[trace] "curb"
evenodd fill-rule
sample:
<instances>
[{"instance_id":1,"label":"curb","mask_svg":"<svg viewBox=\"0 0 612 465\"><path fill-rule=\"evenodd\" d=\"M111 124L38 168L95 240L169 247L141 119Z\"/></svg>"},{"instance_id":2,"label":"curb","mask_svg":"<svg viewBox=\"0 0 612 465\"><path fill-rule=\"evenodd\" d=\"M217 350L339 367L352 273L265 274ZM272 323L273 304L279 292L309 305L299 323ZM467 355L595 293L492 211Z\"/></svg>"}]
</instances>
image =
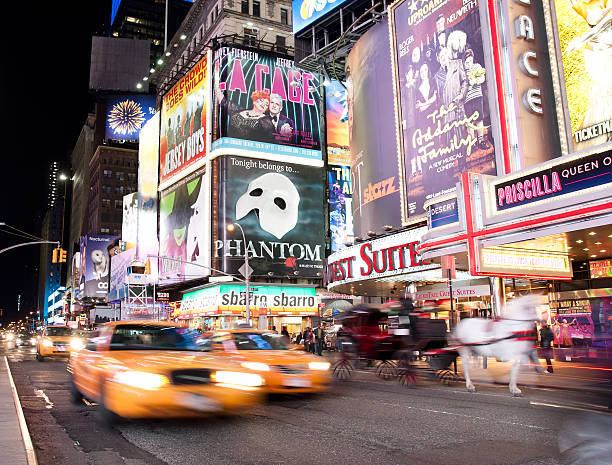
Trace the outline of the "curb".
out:
<instances>
[{"instance_id":1,"label":"curb","mask_svg":"<svg viewBox=\"0 0 612 465\"><path fill-rule=\"evenodd\" d=\"M28 465L38 465L38 464L34 448L25 419L12 374L7 357L4 355L4 360L6 365L10 384L20 427Z\"/></svg>"}]
</instances>

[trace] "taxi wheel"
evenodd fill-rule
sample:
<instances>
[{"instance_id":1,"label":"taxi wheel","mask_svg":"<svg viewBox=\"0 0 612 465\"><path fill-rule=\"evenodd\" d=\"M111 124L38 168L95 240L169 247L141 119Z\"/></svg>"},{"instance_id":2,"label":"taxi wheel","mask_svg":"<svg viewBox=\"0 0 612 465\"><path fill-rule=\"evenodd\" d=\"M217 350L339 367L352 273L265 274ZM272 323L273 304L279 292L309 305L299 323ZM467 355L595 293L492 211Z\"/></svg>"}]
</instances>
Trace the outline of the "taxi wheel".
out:
<instances>
[{"instance_id":1,"label":"taxi wheel","mask_svg":"<svg viewBox=\"0 0 612 465\"><path fill-rule=\"evenodd\" d=\"M37 351L36 358L39 362L42 362L46 359L42 356L41 356Z\"/></svg>"},{"instance_id":2,"label":"taxi wheel","mask_svg":"<svg viewBox=\"0 0 612 465\"><path fill-rule=\"evenodd\" d=\"M82 397L82 395L76 386L73 379L71 379L70 386L70 399L73 404L77 405L82 404L83 395Z\"/></svg>"},{"instance_id":3,"label":"taxi wheel","mask_svg":"<svg viewBox=\"0 0 612 465\"><path fill-rule=\"evenodd\" d=\"M98 408L98 414L100 419L105 426L110 427L118 423L121 419L121 417L107 408L105 404L104 395L104 384L101 389L100 400Z\"/></svg>"}]
</instances>

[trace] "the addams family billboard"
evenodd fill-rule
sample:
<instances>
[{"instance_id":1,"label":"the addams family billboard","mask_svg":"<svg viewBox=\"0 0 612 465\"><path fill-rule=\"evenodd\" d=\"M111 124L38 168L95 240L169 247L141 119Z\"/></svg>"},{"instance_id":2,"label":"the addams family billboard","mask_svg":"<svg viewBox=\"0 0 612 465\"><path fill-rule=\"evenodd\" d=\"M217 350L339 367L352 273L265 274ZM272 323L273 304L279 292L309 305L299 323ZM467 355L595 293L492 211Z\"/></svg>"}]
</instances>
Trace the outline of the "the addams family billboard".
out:
<instances>
[{"instance_id":1,"label":"the addams family billboard","mask_svg":"<svg viewBox=\"0 0 612 465\"><path fill-rule=\"evenodd\" d=\"M324 172L322 168L273 161L232 156L225 156L214 159L212 177L218 183L212 194L213 221L212 226L212 268L234 275L244 263L245 246L239 227L229 232L227 226L232 223L237 223L243 228L249 256L249 264L255 276L276 275L298 277L316 277L322 275L325 237L324 198Z\"/></svg>"},{"instance_id":2,"label":"the addams family billboard","mask_svg":"<svg viewBox=\"0 0 612 465\"><path fill-rule=\"evenodd\" d=\"M425 215L423 206L425 201L453 191L461 173L467 171L485 174L496 174L495 154L488 97L490 84L487 80L485 59L478 1L460 0L432 0L418 5L411 1L401 1L391 7L390 20L396 91L398 96L396 111L399 139L399 150L406 187L406 196L404 204L404 218Z\"/></svg>"},{"instance_id":3,"label":"the addams family billboard","mask_svg":"<svg viewBox=\"0 0 612 465\"><path fill-rule=\"evenodd\" d=\"M214 85L215 105L212 149L229 149L259 152L299 159L302 163L306 160L318 162L322 159L320 129L321 98L318 75L296 68L292 60L236 48L223 47L215 51L214 70Z\"/></svg>"}]
</instances>

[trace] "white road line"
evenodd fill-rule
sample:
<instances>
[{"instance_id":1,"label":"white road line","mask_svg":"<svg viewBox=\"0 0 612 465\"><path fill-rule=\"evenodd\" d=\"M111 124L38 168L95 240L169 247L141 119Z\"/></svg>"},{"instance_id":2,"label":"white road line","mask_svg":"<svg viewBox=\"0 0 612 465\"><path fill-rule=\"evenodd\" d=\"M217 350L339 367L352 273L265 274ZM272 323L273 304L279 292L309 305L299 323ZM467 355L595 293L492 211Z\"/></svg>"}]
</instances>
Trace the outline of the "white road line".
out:
<instances>
[{"instance_id":1,"label":"white road line","mask_svg":"<svg viewBox=\"0 0 612 465\"><path fill-rule=\"evenodd\" d=\"M53 408L54 404L50 400L44 391L39 389L35 389L34 392L36 396L37 397L41 398L45 401L46 405L45 405L47 409L49 409Z\"/></svg>"},{"instance_id":2,"label":"white road line","mask_svg":"<svg viewBox=\"0 0 612 465\"><path fill-rule=\"evenodd\" d=\"M564 409L575 410L601 414L608 415L612 414L612 412L608 411L606 406L593 404L587 404L593 406L597 408L603 409L605 410L599 410L572 406L547 403L530 401L531 405L539 406L543 406Z\"/></svg>"},{"instance_id":3,"label":"white road line","mask_svg":"<svg viewBox=\"0 0 612 465\"><path fill-rule=\"evenodd\" d=\"M84 398L82 398L83 403L84 403L88 406L94 406L98 405L97 403L93 403Z\"/></svg>"},{"instance_id":4,"label":"white road line","mask_svg":"<svg viewBox=\"0 0 612 465\"><path fill-rule=\"evenodd\" d=\"M22 408L7 358L5 355L4 360L7 368L9 380L13 396L23 440L28 465L38 465L37 459L35 453L34 448L25 419Z\"/></svg>"}]
</instances>

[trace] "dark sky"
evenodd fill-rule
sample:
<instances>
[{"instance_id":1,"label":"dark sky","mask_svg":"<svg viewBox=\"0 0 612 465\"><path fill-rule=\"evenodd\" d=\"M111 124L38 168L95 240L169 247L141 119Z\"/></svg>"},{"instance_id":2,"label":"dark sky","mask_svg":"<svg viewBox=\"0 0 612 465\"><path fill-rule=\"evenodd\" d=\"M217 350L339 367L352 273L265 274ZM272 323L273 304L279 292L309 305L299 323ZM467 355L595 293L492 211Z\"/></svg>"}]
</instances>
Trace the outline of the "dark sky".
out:
<instances>
[{"instance_id":1,"label":"dark sky","mask_svg":"<svg viewBox=\"0 0 612 465\"><path fill-rule=\"evenodd\" d=\"M51 161L58 160L69 164L69 157L91 105L88 87L91 40L91 35L103 35L110 19L110 0L70 1L63 2L12 2L2 27L3 61L0 77L1 114L3 132L2 171L0 221L38 236L46 206L48 172ZM0 254L0 307L3 311L3 325L16 317L17 297L21 293L21 312L36 310L39 257L40 249L36 246L28 246ZM27 240L6 233L6 227L0 227L0 249Z\"/></svg>"}]
</instances>

